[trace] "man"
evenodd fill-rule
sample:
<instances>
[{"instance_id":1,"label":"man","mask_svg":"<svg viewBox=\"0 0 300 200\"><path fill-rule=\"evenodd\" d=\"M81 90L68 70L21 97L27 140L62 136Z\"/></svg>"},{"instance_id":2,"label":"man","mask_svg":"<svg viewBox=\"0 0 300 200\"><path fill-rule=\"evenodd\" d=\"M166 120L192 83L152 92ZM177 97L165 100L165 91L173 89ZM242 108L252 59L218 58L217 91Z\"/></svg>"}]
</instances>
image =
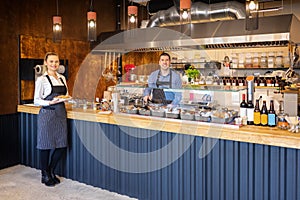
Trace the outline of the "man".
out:
<instances>
[{"instance_id":1,"label":"man","mask_svg":"<svg viewBox=\"0 0 300 200\"><path fill-rule=\"evenodd\" d=\"M149 87L144 90L144 101L147 102L151 100L155 103L160 103L178 105L182 97L181 92L175 92L171 90L174 89L178 89L182 88L182 83L181 76L175 71L171 69L170 68L171 56L167 53L162 53L160 56L159 61L160 69L155 71L150 74L148 81L148 86ZM162 90L165 89L169 89L165 91ZM151 96L151 92L152 94L152 99Z\"/></svg>"}]
</instances>

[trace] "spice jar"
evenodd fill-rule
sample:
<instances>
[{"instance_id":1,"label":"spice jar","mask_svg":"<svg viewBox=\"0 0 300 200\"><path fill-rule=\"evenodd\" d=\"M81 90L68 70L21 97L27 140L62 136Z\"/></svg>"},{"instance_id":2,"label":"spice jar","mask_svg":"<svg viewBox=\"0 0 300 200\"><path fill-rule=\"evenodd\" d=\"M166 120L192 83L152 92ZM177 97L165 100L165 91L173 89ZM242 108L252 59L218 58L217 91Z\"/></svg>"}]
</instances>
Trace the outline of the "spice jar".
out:
<instances>
[{"instance_id":1,"label":"spice jar","mask_svg":"<svg viewBox=\"0 0 300 200\"><path fill-rule=\"evenodd\" d=\"M252 60L253 64L253 68L259 68L260 67L259 62L259 60L258 53L254 53L253 56L253 62Z\"/></svg>"},{"instance_id":2,"label":"spice jar","mask_svg":"<svg viewBox=\"0 0 300 200\"><path fill-rule=\"evenodd\" d=\"M238 64L239 62L238 67L239 68L244 68L244 62L245 58L244 54L240 53L239 56Z\"/></svg>"},{"instance_id":3,"label":"spice jar","mask_svg":"<svg viewBox=\"0 0 300 200\"><path fill-rule=\"evenodd\" d=\"M247 53L246 55L245 62L245 66L244 64L245 68L252 68L253 66L252 62L252 58L251 53Z\"/></svg>"},{"instance_id":4,"label":"spice jar","mask_svg":"<svg viewBox=\"0 0 300 200\"><path fill-rule=\"evenodd\" d=\"M232 57L231 68L238 68L238 61L239 63L238 59L237 54L233 53L235 54L232 54Z\"/></svg>"},{"instance_id":5,"label":"spice jar","mask_svg":"<svg viewBox=\"0 0 300 200\"><path fill-rule=\"evenodd\" d=\"M278 69L279 68L283 67L283 51L282 53L281 51L277 53L275 60L275 65Z\"/></svg>"},{"instance_id":6,"label":"spice jar","mask_svg":"<svg viewBox=\"0 0 300 200\"><path fill-rule=\"evenodd\" d=\"M284 56L283 58L283 62L284 68L288 68L292 65L290 64L291 62L289 56Z\"/></svg>"},{"instance_id":7,"label":"spice jar","mask_svg":"<svg viewBox=\"0 0 300 200\"><path fill-rule=\"evenodd\" d=\"M274 68L274 61L275 57L274 56L274 52L270 52L268 56L268 68Z\"/></svg>"},{"instance_id":8,"label":"spice jar","mask_svg":"<svg viewBox=\"0 0 300 200\"><path fill-rule=\"evenodd\" d=\"M267 68L268 64L267 54L266 53L262 53L261 56L260 63L260 67L263 68Z\"/></svg>"}]
</instances>

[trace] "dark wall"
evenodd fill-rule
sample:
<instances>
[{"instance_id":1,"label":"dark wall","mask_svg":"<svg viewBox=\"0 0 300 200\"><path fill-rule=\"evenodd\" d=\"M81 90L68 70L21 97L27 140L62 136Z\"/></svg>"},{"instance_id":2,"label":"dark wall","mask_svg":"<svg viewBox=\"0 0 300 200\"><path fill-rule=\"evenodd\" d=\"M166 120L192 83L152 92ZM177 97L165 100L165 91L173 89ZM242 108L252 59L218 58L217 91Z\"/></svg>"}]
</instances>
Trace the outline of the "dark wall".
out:
<instances>
[{"instance_id":1,"label":"dark wall","mask_svg":"<svg viewBox=\"0 0 300 200\"><path fill-rule=\"evenodd\" d=\"M18 115L16 112L15 114L5 115L0 115L0 169L14 165L19 163L20 161L19 157L20 157L19 135L19 131L18 126L19 128L18 119Z\"/></svg>"},{"instance_id":2,"label":"dark wall","mask_svg":"<svg viewBox=\"0 0 300 200\"><path fill-rule=\"evenodd\" d=\"M57 14L56 1L24 0L2 0L0 8L0 22L1 26L0 35L0 96L0 115L7 114L16 113L18 102L19 104L19 77L18 73L19 45L18 41L19 35L27 35L33 37L38 37L48 39L52 39L52 16ZM62 16L62 22L63 30L62 39L68 40L87 41L86 20L86 14L90 6L89 4L89 0L60 0L58 8L58 14ZM94 1L93 5L94 9L97 13L97 33L112 31L116 29L116 0L107 0L105 1ZM40 47L40 43L30 44L30 48L36 49ZM46 53L45 49L41 48L42 54ZM32 58L40 58L40 56L36 57L32 54ZM124 13L120 15L124 18ZM57 48L58 43L55 48ZM63 50L68 51L68 49Z\"/></svg>"}]
</instances>

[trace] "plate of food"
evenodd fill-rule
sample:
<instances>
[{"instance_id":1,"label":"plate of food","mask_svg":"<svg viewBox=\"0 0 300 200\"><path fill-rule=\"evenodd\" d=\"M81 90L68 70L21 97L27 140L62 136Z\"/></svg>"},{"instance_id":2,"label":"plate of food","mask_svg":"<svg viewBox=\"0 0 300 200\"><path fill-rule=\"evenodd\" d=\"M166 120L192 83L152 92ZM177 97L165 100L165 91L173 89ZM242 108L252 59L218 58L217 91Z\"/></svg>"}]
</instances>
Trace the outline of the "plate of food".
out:
<instances>
[{"instance_id":1,"label":"plate of food","mask_svg":"<svg viewBox=\"0 0 300 200\"><path fill-rule=\"evenodd\" d=\"M60 95L55 97L54 96L54 100L61 101L67 101L71 99L72 99L72 97L68 95Z\"/></svg>"}]
</instances>

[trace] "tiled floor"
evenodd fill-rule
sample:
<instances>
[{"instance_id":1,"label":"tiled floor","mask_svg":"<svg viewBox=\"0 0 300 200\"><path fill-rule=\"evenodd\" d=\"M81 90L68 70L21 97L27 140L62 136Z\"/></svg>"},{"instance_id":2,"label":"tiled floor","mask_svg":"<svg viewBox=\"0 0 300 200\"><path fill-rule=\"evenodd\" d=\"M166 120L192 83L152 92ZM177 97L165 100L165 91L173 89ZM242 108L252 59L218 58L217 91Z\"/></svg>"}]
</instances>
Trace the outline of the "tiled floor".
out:
<instances>
[{"instance_id":1,"label":"tiled floor","mask_svg":"<svg viewBox=\"0 0 300 200\"><path fill-rule=\"evenodd\" d=\"M61 183L53 187L48 187L40 183L40 170L39 170L21 165L17 165L12 167L0 170L0 200L31 200L35 199L42 200L96 200L134 200L126 196L121 195L105 190L67 179L60 177Z\"/></svg>"}]
</instances>

